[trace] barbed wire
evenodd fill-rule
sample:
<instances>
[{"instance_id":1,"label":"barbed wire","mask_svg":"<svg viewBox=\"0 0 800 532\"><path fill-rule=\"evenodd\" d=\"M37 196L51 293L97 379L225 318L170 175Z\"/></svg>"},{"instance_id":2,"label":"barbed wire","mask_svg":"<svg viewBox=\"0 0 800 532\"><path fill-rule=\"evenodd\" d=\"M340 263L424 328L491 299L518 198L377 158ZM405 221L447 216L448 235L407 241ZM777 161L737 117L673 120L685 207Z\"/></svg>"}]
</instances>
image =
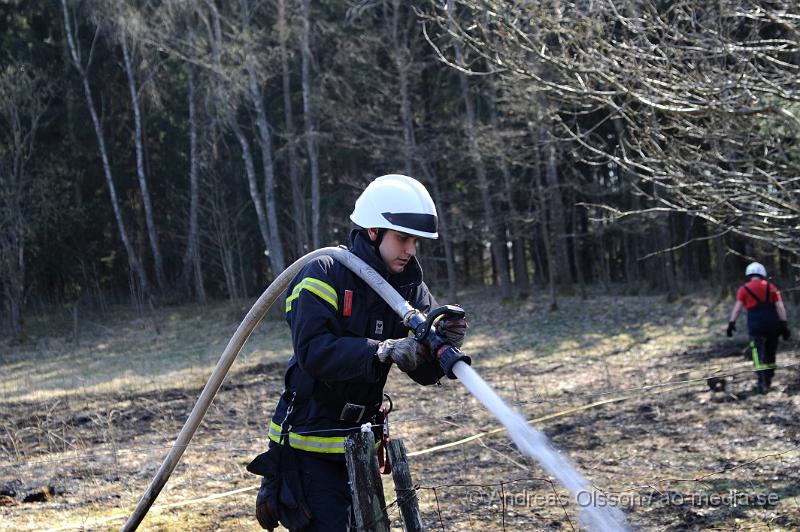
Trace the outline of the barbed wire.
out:
<instances>
[{"instance_id":1,"label":"barbed wire","mask_svg":"<svg viewBox=\"0 0 800 532\"><path fill-rule=\"evenodd\" d=\"M615 393L624 395L613 399L567 409L562 412L585 409L606 404L628 400L632 394L670 387L669 391L673 391L689 385L706 382L709 378L719 378L734 377L738 375L755 373L766 369L743 369L737 371L719 372L689 379L675 380L636 387L583 394L573 394L574 398L601 397ZM136 452L162 449L167 451L177 446L167 443L109 449L100 449L96 447L90 450L58 451L64 453L76 453L80 456L88 457L97 455L99 451L115 455L122 455ZM250 442L265 439L264 434L243 438L227 438L201 443L191 442L181 447L185 449L189 447L197 449L218 449L223 444ZM7 462L5 466L0 465L0 470L4 467L17 467L21 465L38 465L61 462L69 460L69 455L57 458L22 460ZM339 429L322 429L306 431L292 431L295 435L317 435L327 433L347 434L361 430L361 425L349 428ZM408 423L427 420L438 421L442 424L453 424L452 416L445 418L438 416L415 416L417 417L395 419L392 424ZM483 436L503 432L503 427L474 434L457 441L435 446L436 450L452 447L454 443L466 443ZM542 403L534 401L505 401L512 406L526 406ZM800 367L800 362L791 364L775 365L774 369L788 369ZM560 411L542 416L538 420L543 421L557 417ZM482 405L466 411L462 410L461 415L466 417L466 413L483 409ZM410 453L410 457L425 454L432 451L424 450ZM252 449L227 447L230 450L250 451ZM280 435L286 436L290 433L280 433ZM558 402L563 402L562 396Z\"/></svg>"},{"instance_id":2,"label":"barbed wire","mask_svg":"<svg viewBox=\"0 0 800 532\"><path fill-rule=\"evenodd\" d=\"M437 491L446 488L494 488L499 487L501 491L502 519L501 526L503 531L506 531L505 521L506 507L504 486L521 482L540 481L549 484L561 506L565 516L573 531L575 530L566 508L556 490L555 484L550 478L534 477L527 477L492 483L477 483L443 484L432 486L424 486L417 484L404 495L399 495L391 502L379 509L375 518L362 527L366 530L371 530L374 525L383 520L390 517L399 507L413 499L418 499L417 492L424 490L431 490L437 503L437 510L440 526L444 531L444 522L438 502L438 496Z\"/></svg>"},{"instance_id":3,"label":"barbed wire","mask_svg":"<svg viewBox=\"0 0 800 532\"><path fill-rule=\"evenodd\" d=\"M670 379L666 381L625 388L607 388L592 392L561 390L558 397L546 397L533 400L507 401L511 405L522 407L591 398L606 398L597 405L586 404L547 414L541 418L545 420L616 401L626 401L643 397L653 397L653 393L670 392L688 389L711 378L729 378L757 372L750 364L740 363L722 368L699 368L692 366L681 371L671 372L673 376L704 369L704 374L690 378ZM427 486L418 484L414 487L414 497L421 490L431 491L435 504L435 512L441 529L445 531L445 522L439 498L441 492L451 489L467 489L471 486L487 489L493 487L500 490L500 527L506 531L508 506L506 499L506 487L525 480L548 482L556 498L567 524L575 531L575 526L570 518L567 506L561 499L552 480L534 477L505 480L492 483L436 484ZM787 450L765 454L739 464L701 473L692 477L666 477L650 480L647 484L619 489L603 489L593 486L597 490L607 494L631 493L643 488L650 488L663 494L663 484L693 482L706 486L708 479L717 476L729 475L734 471L748 468L759 462L791 455L798 452L800 447L795 446ZM119 448L107 448L85 450L75 448L64 452L70 455L56 458L22 460L0 465L0 471L7 466L14 467L60 463L79 458L92 458L99 455L135 453L158 449L170 450L175 444L156 443ZM442 425L461 426L459 422L473 412L484 409L480 404L470 408L460 408L456 415L440 416L428 415L398 416L393 419L393 425L423 421L435 421L430 426ZM235 445L266 439L264 434L246 437L206 439L186 445L199 450L219 448L222 444L232 451L250 452L252 448ZM221 499L256 490L257 485L222 492L193 499L154 506L153 509L177 508L197 504L211 504ZM400 495L386 506L385 510L391 517L412 494ZM127 514L84 522L70 528L80 528L126 518ZM481 439L485 435L501 432L505 429L500 428L471 435L469 441ZM777 370L798 369L800 363L789 363L775 366ZM328 432L347 432L340 429L331 429L327 431L302 431L295 434L318 434ZM62 440L65 445L79 445L77 441ZM448 442L444 448L459 442ZM351 431L360 430L360 427L352 427ZM615 394L621 397L606 397ZM113 442L107 446L116 447Z\"/></svg>"},{"instance_id":4,"label":"barbed wire","mask_svg":"<svg viewBox=\"0 0 800 532\"><path fill-rule=\"evenodd\" d=\"M441 529L445 529L438 492L450 488L460 489L473 488L500 488L501 492L499 499L501 506L501 527L505 532L507 509L505 487L519 482L541 482L548 485L554 496L553 500L557 502L573 532L575 527L571 520L562 496L558 493L556 484L551 478L528 476L495 482L483 483L475 482L453 483L441 483L428 486L417 484L406 495L399 495L391 502L382 507L388 518L397 511L400 505L414 497L422 490L430 490L433 494L436 506L436 512ZM689 478L666 478L656 479L652 483L636 486L621 490L604 489L592 484L591 488L605 495L629 493L646 487L661 493L655 486L663 483L692 482L702 483L705 479L747 467L766 459L780 457L800 450L800 445L786 451L765 454L741 464ZM258 485L221 492L192 499L153 506L151 510L162 510L182 507L209 502L251 491L258 490ZM82 521L76 524L70 524L48 530L59 531L99 525L127 518L129 514L117 514L103 518Z\"/></svg>"},{"instance_id":5,"label":"barbed wire","mask_svg":"<svg viewBox=\"0 0 800 532\"><path fill-rule=\"evenodd\" d=\"M439 500L439 492L449 489L490 488L499 488L501 529L506 531L506 517L508 510L505 487L522 482L539 482L547 484L566 520L573 532L575 528L564 501L574 500L580 506L584 505L574 497L564 497L558 493L558 486L551 478L545 477L527 476L493 482L440 483L431 485L416 484L405 494L401 494L380 509L389 518L396 513L401 505L416 497L419 491L429 491L433 494L438 522L442 530L446 530ZM655 486L665 483L691 482L702 483L707 478L728 473L734 470L745 468L766 459L780 457L800 450L800 445L785 451L765 454L738 465L689 478L665 478L655 479L652 483L635 486L621 490L603 489L591 483L590 488L604 495L629 493L648 488L662 494L664 493ZM152 506L151 510L157 511L205 503L248 492L258 490L258 485L220 492L193 499ZM129 514L117 514L103 518L88 520L49 529L53 532L99 525L127 518ZM364 525L368 529L384 517L379 516L373 521Z\"/></svg>"}]
</instances>

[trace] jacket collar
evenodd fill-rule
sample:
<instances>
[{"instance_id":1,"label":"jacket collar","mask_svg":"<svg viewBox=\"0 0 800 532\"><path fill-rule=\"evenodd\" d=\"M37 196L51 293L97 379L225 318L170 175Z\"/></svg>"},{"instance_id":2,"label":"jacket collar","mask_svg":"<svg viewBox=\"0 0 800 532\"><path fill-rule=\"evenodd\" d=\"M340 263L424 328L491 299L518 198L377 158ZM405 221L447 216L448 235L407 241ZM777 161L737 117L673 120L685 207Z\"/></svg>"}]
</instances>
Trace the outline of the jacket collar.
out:
<instances>
[{"instance_id":1,"label":"jacket collar","mask_svg":"<svg viewBox=\"0 0 800 532\"><path fill-rule=\"evenodd\" d=\"M362 234L360 230L356 229L350 233L350 251L360 258L376 271L394 287L400 287L413 284L418 285L422 283L423 277L421 267L416 257L412 257L402 272L398 274L391 274L382 260L375 250L371 242Z\"/></svg>"}]
</instances>

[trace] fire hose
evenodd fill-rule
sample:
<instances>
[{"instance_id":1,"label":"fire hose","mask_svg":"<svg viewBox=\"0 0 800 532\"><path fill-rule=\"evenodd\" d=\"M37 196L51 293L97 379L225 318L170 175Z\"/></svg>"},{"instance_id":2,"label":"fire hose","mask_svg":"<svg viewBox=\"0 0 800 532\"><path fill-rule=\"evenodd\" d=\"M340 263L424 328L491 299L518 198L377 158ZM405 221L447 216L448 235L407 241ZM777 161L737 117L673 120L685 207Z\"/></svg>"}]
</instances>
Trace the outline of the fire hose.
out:
<instances>
[{"instance_id":1,"label":"fire hose","mask_svg":"<svg viewBox=\"0 0 800 532\"><path fill-rule=\"evenodd\" d=\"M396 312L418 340L428 344L448 377L457 379L501 421L519 450L538 461L545 470L559 480L573 495L581 508L580 523L590 530L607 532L628 530L624 516L620 510L609 505L602 493L598 494L588 481L578 473L567 458L552 448L544 434L530 427L524 417L507 406L488 384L470 366L471 360L457 348L446 343L435 331L434 323L437 318L464 317L464 310L457 306L447 305L434 309L427 316L414 308L377 272L343 247L328 247L314 251L298 259L274 280L251 308L229 342L170 451L122 530L127 531L136 529L152 505L177 464L210 405L231 365L246 341L272 304L285 290L291 280L307 262L322 256L330 256L358 275ZM583 504L587 495L591 496L592 505Z\"/></svg>"},{"instance_id":2,"label":"fire hose","mask_svg":"<svg viewBox=\"0 0 800 532\"><path fill-rule=\"evenodd\" d=\"M228 343L177 438L133 512L124 525L122 531L135 531L153 504L177 465L239 352L255 328L261 321L272 304L283 294L291 280L310 261L323 256L330 256L355 273L383 298L413 332L416 338L429 344L432 352L437 352L441 367L450 378L455 378L454 367L460 363L470 364L470 359L455 347L447 345L435 333L433 323L439 317L463 317L463 309L452 304L437 308L427 316L412 307L384 278L368 265L343 247L325 247L307 254L296 261L280 274L261 295L247 314Z\"/></svg>"}]
</instances>

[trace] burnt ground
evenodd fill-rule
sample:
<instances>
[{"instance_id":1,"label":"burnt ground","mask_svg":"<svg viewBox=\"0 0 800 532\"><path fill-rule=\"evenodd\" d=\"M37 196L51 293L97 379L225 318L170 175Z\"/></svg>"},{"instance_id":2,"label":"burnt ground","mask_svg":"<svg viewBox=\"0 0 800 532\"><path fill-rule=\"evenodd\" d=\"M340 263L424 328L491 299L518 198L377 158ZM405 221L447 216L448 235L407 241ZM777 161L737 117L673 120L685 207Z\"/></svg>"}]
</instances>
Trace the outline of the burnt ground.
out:
<instances>
[{"instance_id":1,"label":"burnt ground","mask_svg":"<svg viewBox=\"0 0 800 532\"><path fill-rule=\"evenodd\" d=\"M477 294L464 303L475 310L466 350L474 355L474 367L504 398L543 431L590 482L624 512L632 528L642 530L800 530L800 380L798 344L793 340L781 347L778 363L792 367L779 369L772 390L765 395L754 394L751 364L742 354L744 336L728 340L717 335L723 306L700 304L669 306L657 297L561 302L572 310L551 314L529 303L511 308ZM175 385L53 395L45 399L3 399L0 420L0 529L19 530L67 529L117 530L152 478L198 396L203 382L172 380ZM426 450L500 426L457 381L430 388L418 387L398 373L392 373L387 391L394 396L397 411L391 415L393 436L405 440L426 526L432 530L580 530L579 505L531 459L520 454L502 431L431 453ZM143 525L144 530L258 530L251 509L258 480L245 471L245 464L263 449L266 420L282 387L283 360L267 360L234 370L221 389L187 451ZM710 391L704 377L718 375L726 380L725 391ZM390 507L393 526L400 527L398 508ZM395 498L386 479L387 502Z\"/></svg>"}]
</instances>

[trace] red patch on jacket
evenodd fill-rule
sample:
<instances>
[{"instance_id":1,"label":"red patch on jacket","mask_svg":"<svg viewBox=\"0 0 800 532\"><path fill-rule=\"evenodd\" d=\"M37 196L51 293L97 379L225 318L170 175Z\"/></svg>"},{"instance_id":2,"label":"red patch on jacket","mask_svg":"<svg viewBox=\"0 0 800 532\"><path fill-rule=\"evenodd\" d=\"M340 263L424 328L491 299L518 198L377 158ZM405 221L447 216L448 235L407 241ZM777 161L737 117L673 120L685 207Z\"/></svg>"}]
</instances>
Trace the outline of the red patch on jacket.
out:
<instances>
[{"instance_id":1,"label":"red patch on jacket","mask_svg":"<svg viewBox=\"0 0 800 532\"><path fill-rule=\"evenodd\" d=\"M349 290L344 290L343 313L343 317L347 317L351 316L352 312L352 307L353 291Z\"/></svg>"}]
</instances>

